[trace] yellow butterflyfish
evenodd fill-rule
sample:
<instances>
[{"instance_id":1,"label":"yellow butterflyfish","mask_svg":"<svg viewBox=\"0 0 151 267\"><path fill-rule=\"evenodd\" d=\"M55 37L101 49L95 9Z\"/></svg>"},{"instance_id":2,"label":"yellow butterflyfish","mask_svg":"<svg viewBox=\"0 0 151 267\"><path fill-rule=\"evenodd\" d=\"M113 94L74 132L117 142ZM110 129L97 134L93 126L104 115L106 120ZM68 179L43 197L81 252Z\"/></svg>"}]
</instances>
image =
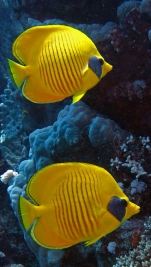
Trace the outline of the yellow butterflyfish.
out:
<instances>
[{"instance_id":1,"label":"yellow butterflyfish","mask_svg":"<svg viewBox=\"0 0 151 267\"><path fill-rule=\"evenodd\" d=\"M42 169L35 174L29 181L26 187L26 193L32 203L21 196L19 198L19 215L25 231L30 230L30 235L35 242L41 246L50 249L61 249L69 247L81 242L85 242L86 247L87 246L92 244L105 235L113 231L121 225L121 223L128 219L133 215L139 212L140 207L133 203L128 199L112 176L103 168L91 164L74 162L72 163L63 163L53 164Z\"/></svg>"},{"instance_id":2,"label":"yellow butterflyfish","mask_svg":"<svg viewBox=\"0 0 151 267\"><path fill-rule=\"evenodd\" d=\"M13 56L22 64L19 64L9 59L8 62L10 73L18 89L22 86L22 93L26 98L35 103L47 103L60 101L68 97L73 95L73 103L74 103L81 99L85 92L95 86L113 67L105 61L98 51L94 43L82 32L72 27L61 25L49 25L47 26L36 26L25 31L20 35L18 37L13 44L12 48Z\"/></svg>"}]
</instances>

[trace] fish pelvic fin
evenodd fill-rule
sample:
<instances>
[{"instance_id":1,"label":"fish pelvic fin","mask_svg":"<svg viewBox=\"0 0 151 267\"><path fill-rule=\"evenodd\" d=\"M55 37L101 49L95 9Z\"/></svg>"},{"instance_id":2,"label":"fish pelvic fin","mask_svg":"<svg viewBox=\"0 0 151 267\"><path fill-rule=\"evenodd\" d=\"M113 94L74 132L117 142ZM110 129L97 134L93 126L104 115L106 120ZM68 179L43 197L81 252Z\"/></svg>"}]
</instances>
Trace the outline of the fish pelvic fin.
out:
<instances>
[{"instance_id":1,"label":"fish pelvic fin","mask_svg":"<svg viewBox=\"0 0 151 267\"><path fill-rule=\"evenodd\" d=\"M26 232L30 227L32 223L33 223L37 216L36 217L35 206L32 204L27 200L21 196L20 195L18 202L18 210L20 217L21 222L24 229Z\"/></svg>"},{"instance_id":2,"label":"fish pelvic fin","mask_svg":"<svg viewBox=\"0 0 151 267\"><path fill-rule=\"evenodd\" d=\"M23 82L27 76L26 70L26 66L21 65L9 59L8 58L8 63L9 71L13 81L14 81L15 84L18 88L21 87L21 86Z\"/></svg>"},{"instance_id":3,"label":"fish pelvic fin","mask_svg":"<svg viewBox=\"0 0 151 267\"><path fill-rule=\"evenodd\" d=\"M73 94L72 104L76 103L77 102L85 95L86 91L83 92L79 93L78 93L74 95Z\"/></svg>"},{"instance_id":4,"label":"fish pelvic fin","mask_svg":"<svg viewBox=\"0 0 151 267\"><path fill-rule=\"evenodd\" d=\"M90 246L91 245L100 239L100 236L98 236L94 238L85 242L85 244L84 242L85 246Z\"/></svg>"}]
</instances>

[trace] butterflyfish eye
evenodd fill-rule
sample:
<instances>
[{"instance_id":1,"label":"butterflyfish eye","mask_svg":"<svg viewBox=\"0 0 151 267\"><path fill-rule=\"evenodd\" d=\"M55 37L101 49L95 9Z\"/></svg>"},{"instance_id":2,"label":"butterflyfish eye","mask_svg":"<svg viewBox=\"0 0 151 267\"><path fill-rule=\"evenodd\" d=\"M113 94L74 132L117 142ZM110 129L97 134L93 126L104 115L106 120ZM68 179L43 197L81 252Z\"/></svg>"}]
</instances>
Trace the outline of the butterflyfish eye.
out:
<instances>
[{"instance_id":1,"label":"butterflyfish eye","mask_svg":"<svg viewBox=\"0 0 151 267\"><path fill-rule=\"evenodd\" d=\"M125 199L121 199L121 204L125 207L127 207L127 203L128 204L126 200Z\"/></svg>"},{"instance_id":2,"label":"butterflyfish eye","mask_svg":"<svg viewBox=\"0 0 151 267\"><path fill-rule=\"evenodd\" d=\"M104 64L104 60L101 58L99 58L99 64L102 66Z\"/></svg>"}]
</instances>

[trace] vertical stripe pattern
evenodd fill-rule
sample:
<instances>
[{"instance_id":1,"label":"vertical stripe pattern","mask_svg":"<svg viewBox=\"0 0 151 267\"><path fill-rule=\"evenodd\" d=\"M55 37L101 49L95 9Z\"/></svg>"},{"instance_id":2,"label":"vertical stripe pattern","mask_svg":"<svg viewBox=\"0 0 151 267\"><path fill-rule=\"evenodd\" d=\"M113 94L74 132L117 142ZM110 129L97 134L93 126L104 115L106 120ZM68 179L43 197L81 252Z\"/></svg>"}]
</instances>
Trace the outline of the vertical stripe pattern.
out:
<instances>
[{"instance_id":1,"label":"vertical stripe pattern","mask_svg":"<svg viewBox=\"0 0 151 267\"><path fill-rule=\"evenodd\" d=\"M65 30L53 34L50 39L44 42L40 53L38 59L38 68L40 77L43 82L46 91L47 91L53 95L69 96L74 94L79 91L82 85L82 76L81 74L85 64L81 50L79 37L73 32L69 30Z\"/></svg>"},{"instance_id":2,"label":"vertical stripe pattern","mask_svg":"<svg viewBox=\"0 0 151 267\"><path fill-rule=\"evenodd\" d=\"M97 214L94 208L94 203L99 203L99 185L97 173L92 173L90 169L81 168L75 170L71 170L66 173L66 179L63 179L63 181L57 188L55 193L53 197L54 209L55 218L58 229L59 235L63 238L76 243L87 240L93 237L98 229L97 228Z\"/></svg>"}]
</instances>

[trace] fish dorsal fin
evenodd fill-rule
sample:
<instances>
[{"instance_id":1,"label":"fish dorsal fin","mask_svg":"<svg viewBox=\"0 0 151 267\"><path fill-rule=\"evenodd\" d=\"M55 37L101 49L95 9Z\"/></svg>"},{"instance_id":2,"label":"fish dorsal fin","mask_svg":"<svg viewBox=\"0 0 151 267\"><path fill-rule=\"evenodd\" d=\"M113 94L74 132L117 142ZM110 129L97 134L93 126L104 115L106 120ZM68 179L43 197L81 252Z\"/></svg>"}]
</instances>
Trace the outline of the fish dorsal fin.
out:
<instances>
[{"instance_id":1,"label":"fish dorsal fin","mask_svg":"<svg viewBox=\"0 0 151 267\"><path fill-rule=\"evenodd\" d=\"M76 103L77 102L85 95L86 91L84 92L75 94L73 97L72 104Z\"/></svg>"},{"instance_id":2,"label":"fish dorsal fin","mask_svg":"<svg viewBox=\"0 0 151 267\"><path fill-rule=\"evenodd\" d=\"M71 27L60 25L49 25L47 26L39 26L33 27L25 31L20 35L18 37L13 44L12 51L15 58L21 63L25 65L28 65L34 62L36 59L42 45L46 38L51 34L57 31L61 31L67 28L71 29ZM33 62L30 61L33 60Z\"/></svg>"},{"instance_id":3,"label":"fish dorsal fin","mask_svg":"<svg viewBox=\"0 0 151 267\"><path fill-rule=\"evenodd\" d=\"M65 179L66 179L66 176L64 175L65 171L66 171L71 168L74 168L74 163L60 163L56 164L53 164L46 167L37 172L36 174L32 176L28 183L26 187L26 193L29 198L37 205L46 204L44 203L49 203L51 198L51 193L57 185Z\"/></svg>"}]
</instances>

